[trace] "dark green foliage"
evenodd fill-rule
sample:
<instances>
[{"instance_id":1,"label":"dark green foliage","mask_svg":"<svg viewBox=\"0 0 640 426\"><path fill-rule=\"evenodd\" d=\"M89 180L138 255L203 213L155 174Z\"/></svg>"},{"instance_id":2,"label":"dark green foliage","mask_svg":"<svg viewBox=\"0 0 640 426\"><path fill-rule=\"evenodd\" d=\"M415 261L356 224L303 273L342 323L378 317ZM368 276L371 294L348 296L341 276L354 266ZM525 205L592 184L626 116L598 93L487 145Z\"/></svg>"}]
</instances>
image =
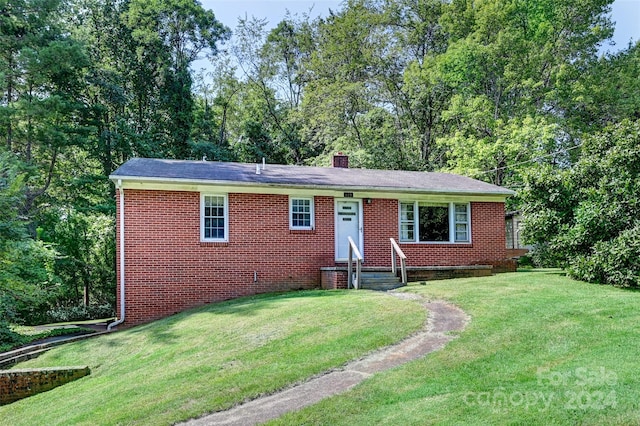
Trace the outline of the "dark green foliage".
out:
<instances>
[{"instance_id":1,"label":"dark green foliage","mask_svg":"<svg viewBox=\"0 0 640 426\"><path fill-rule=\"evenodd\" d=\"M236 153L238 160L242 162L255 163L261 162L263 158L268 158L270 162L278 164L286 162L284 158L284 150L278 145L276 141L272 140L270 133L259 122L249 119L243 124L243 137L236 145Z\"/></svg>"},{"instance_id":2,"label":"dark green foliage","mask_svg":"<svg viewBox=\"0 0 640 426\"><path fill-rule=\"evenodd\" d=\"M55 261L55 273L62 283L58 288L57 297L57 304L78 304L83 302L87 304L106 303L115 306L115 295L114 291L115 275L115 225L113 216L93 212L85 213L75 210L53 211L43 220L40 236L43 240L54 243L58 254Z\"/></svg>"},{"instance_id":3,"label":"dark green foliage","mask_svg":"<svg viewBox=\"0 0 640 426\"><path fill-rule=\"evenodd\" d=\"M513 210L526 203L528 237L537 244L533 262L567 266L573 276L634 286L638 206L637 126L623 121L640 119L639 44L598 59L596 49L614 29L608 19L609 0L518 1L350 0L324 18L288 15L270 30L262 19L240 19L232 47L224 52L219 47L231 33L197 0L0 0L0 138L8 153L0 153L0 313L12 321L44 320L48 311L58 306L113 305L115 296L115 188L107 176L132 156L235 161L329 165L329 157L339 150L349 155L351 167L421 170L451 170L503 185L521 186L524 173L528 176L524 196L510 201ZM193 75L194 59L205 56L211 60L212 72ZM625 129L597 133L618 122Z\"/></svg>"},{"instance_id":4,"label":"dark green foliage","mask_svg":"<svg viewBox=\"0 0 640 426\"><path fill-rule=\"evenodd\" d=\"M53 261L55 253L50 247L29 237L26 221L20 216L20 207L26 194L24 167L13 154L7 153L0 149L0 323L23 321L27 319L30 312L46 305L55 293L57 281L53 271Z\"/></svg>"},{"instance_id":5,"label":"dark green foliage","mask_svg":"<svg viewBox=\"0 0 640 426\"><path fill-rule=\"evenodd\" d=\"M20 346L26 343L26 339L21 335L15 332L9 327L9 323L5 321L0 321L0 352L3 352L11 350L16 347Z\"/></svg>"},{"instance_id":6,"label":"dark green foliage","mask_svg":"<svg viewBox=\"0 0 640 426\"><path fill-rule=\"evenodd\" d=\"M24 322L46 321L47 311L53 307L97 304L113 306L115 301L115 191L107 176L119 165L134 155L157 157L188 158L193 156L191 134L194 118L194 100L189 66L203 51L212 56L218 52L218 43L229 37L229 30L196 0L144 1L93 0L79 2L66 0L0 0L0 137L9 154L2 153L0 176L0 308L3 321Z\"/></svg>"},{"instance_id":7,"label":"dark green foliage","mask_svg":"<svg viewBox=\"0 0 640 426\"><path fill-rule=\"evenodd\" d=\"M592 247L591 254L583 255L578 255L572 260L567 268L569 275L584 281L628 287L640 287L640 268L637 263L640 258L640 223L633 228L624 231L617 237L608 241L599 241Z\"/></svg>"},{"instance_id":8,"label":"dark green foliage","mask_svg":"<svg viewBox=\"0 0 640 426\"><path fill-rule=\"evenodd\" d=\"M640 282L640 224L637 219L640 214L640 122L625 120L618 124L610 126L600 133L585 137L581 158L573 168L554 174L553 170L542 168L529 174L523 197L527 220L524 232L526 240L542 245L545 249L546 261L563 265L571 276L591 282L624 286L638 286Z\"/></svg>"},{"instance_id":9,"label":"dark green foliage","mask_svg":"<svg viewBox=\"0 0 640 426\"><path fill-rule=\"evenodd\" d=\"M47 311L43 323L71 322L76 321L81 321L93 319L100 319L111 318L115 316L115 312L112 303L99 305L93 304L89 305L61 306L57 306Z\"/></svg>"},{"instance_id":10,"label":"dark green foliage","mask_svg":"<svg viewBox=\"0 0 640 426\"><path fill-rule=\"evenodd\" d=\"M529 253L527 255L519 257L517 261L517 267L520 268L526 269L530 269L536 266L532 257Z\"/></svg>"}]
</instances>

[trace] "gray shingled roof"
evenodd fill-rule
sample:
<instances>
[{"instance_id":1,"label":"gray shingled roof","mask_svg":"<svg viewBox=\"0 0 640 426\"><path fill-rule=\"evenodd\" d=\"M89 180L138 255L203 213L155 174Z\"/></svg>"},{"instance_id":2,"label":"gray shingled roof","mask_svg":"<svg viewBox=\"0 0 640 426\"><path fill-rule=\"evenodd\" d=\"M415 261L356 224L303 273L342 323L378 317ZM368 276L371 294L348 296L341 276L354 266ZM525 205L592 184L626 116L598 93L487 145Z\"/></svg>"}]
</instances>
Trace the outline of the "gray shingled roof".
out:
<instances>
[{"instance_id":1,"label":"gray shingled roof","mask_svg":"<svg viewBox=\"0 0 640 426\"><path fill-rule=\"evenodd\" d=\"M390 191L425 193L453 193L500 195L513 195L514 191L466 177L453 174L406 171L312 167L268 164L260 174L256 174L256 164L203 161L191 161L135 158L128 161L120 167L109 177L113 180L160 181L164 182L197 183L214 183L232 185L260 185L290 187L323 187L344 190L359 190Z\"/></svg>"}]
</instances>

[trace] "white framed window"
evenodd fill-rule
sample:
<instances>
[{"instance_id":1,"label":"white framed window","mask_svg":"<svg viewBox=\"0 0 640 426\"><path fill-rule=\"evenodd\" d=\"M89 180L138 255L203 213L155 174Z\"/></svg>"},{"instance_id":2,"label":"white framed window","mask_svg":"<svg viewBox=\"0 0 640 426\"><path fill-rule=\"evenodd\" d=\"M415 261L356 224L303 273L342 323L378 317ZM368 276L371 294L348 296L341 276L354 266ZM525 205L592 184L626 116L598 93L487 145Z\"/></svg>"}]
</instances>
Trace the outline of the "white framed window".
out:
<instances>
[{"instance_id":1,"label":"white framed window","mask_svg":"<svg viewBox=\"0 0 640 426\"><path fill-rule=\"evenodd\" d=\"M470 218L469 209L469 204L454 204L453 213L454 211L454 242L470 242L470 235L469 231L470 225L469 216Z\"/></svg>"},{"instance_id":2,"label":"white framed window","mask_svg":"<svg viewBox=\"0 0 640 426\"><path fill-rule=\"evenodd\" d=\"M224 242L228 241L228 200L226 195L219 195L201 194L201 222L200 227L201 231L201 241L206 242Z\"/></svg>"},{"instance_id":3,"label":"white framed window","mask_svg":"<svg viewBox=\"0 0 640 426\"><path fill-rule=\"evenodd\" d=\"M469 243L471 239L470 224L470 203L439 203L411 201L400 201L399 216L400 242L459 243Z\"/></svg>"},{"instance_id":4,"label":"white framed window","mask_svg":"<svg viewBox=\"0 0 640 426\"><path fill-rule=\"evenodd\" d=\"M400 208L400 241L415 241L415 222L414 207L414 203L401 203Z\"/></svg>"},{"instance_id":5,"label":"white framed window","mask_svg":"<svg viewBox=\"0 0 640 426\"><path fill-rule=\"evenodd\" d=\"M314 201L313 197L289 197L289 222L291 230L310 230L314 229Z\"/></svg>"}]
</instances>

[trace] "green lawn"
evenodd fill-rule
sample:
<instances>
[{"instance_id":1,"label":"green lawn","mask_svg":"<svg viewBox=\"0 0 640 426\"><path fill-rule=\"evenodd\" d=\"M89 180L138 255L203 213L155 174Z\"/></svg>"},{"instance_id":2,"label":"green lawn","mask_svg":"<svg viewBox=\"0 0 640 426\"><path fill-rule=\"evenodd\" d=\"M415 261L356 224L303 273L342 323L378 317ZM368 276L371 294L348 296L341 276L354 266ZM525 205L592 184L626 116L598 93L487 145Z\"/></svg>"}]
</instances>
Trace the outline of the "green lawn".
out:
<instances>
[{"instance_id":1,"label":"green lawn","mask_svg":"<svg viewBox=\"0 0 640 426\"><path fill-rule=\"evenodd\" d=\"M420 294L429 299L445 299L463 308L472 318L466 329L446 347L419 360L376 375L350 391L277 420L272 424L372 425L477 424L587 424L640 424L640 376L638 372L638 348L640 344L640 292L571 281L557 271L531 271L480 278L448 280L411 285L401 290ZM213 305L148 325L56 349L23 366L90 365L93 375L46 393L0 408L0 424L168 424L229 406L304 379L358 357L376 347L401 339L421 326L426 316L417 303L366 291L315 291L258 297Z\"/></svg>"},{"instance_id":2,"label":"green lawn","mask_svg":"<svg viewBox=\"0 0 640 426\"><path fill-rule=\"evenodd\" d=\"M413 284L402 290L418 293L428 298L449 300L462 308L473 318L465 330L443 349L399 368L379 374L345 394L333 397L307 409L287 415L271 424L375 425L474 424L551 425L555 424L620 425L640 424L640 380L638 357L640 345L640 292L572 281L557 271L531 271L480 278L428 282L424 285Z\"/></svg>"},{"instance_id":3,"label":"green lawn","mask_svg":"<svg viewBox=\"0 0 640 426\"><path fill-rule=\"evenodd\" d=\"M380 293L361 291L308 291L248 298L207 306L146 325L53 349L37 359L20 364L17 368L75 365L89 365L91 376L0 408L0 424L22 425L169 424L225 408L305 379L360 357L374 349L400 340L423 326L426 318L425 310L415 302L397 299Z\"/></svg>"}]
</instances>

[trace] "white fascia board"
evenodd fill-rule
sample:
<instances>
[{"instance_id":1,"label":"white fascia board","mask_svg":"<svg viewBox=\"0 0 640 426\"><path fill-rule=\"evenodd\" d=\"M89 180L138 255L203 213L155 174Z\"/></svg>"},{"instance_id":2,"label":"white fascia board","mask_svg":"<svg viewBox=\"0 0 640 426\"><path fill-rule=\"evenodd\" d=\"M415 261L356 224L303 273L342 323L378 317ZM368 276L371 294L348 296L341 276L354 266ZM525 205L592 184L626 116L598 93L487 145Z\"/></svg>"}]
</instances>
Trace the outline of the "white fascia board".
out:
<instances>
[{"instance_id":1,"label":"white fascia board","mask_svg":"<svg viewBox=\"0 0 640 426\"><path fill-rule=\"evenodd\" d=\"M464 201L504 202L506 198L516 193L508 194L493 192L480 193L471 191L440 190L422 191L411 188L365 187L341 187L325 185L309 185L271 184L248 182L240 182L188 179L175 178L173 179L146 177L110 175L110 179L115 182L121 180L123 189L180 191L195 192L209 192L213 190L223 193L242 193L327 196L343 198L345 193L353 193L353 198L402 199L421 201L437 200L449 202Z\"/></svg>"}]
</instances>

